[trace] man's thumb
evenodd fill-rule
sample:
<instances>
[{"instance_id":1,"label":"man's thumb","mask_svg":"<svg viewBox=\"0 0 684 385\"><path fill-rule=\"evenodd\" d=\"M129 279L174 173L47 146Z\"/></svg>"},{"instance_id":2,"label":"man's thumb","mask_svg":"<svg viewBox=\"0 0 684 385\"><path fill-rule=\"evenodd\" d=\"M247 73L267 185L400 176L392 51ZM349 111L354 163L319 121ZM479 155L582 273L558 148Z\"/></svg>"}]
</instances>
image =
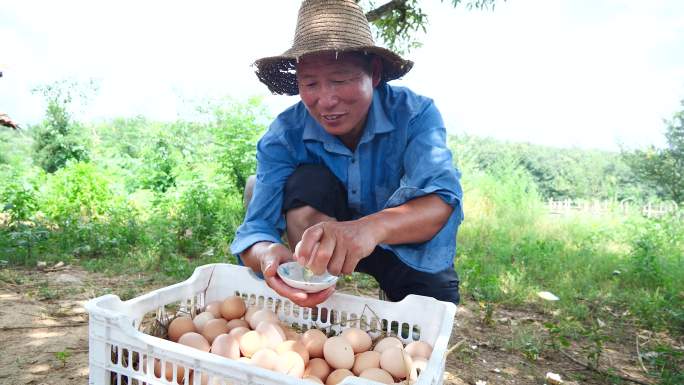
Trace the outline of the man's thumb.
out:
<instances>
[{"instance_id":1,"label":"man's thumb","mask_svg":"<svg viewBox=\"0 0 684 385\"><path fill-rule=\"evenodd\" d=\"M268 276L272 276L275 275L276 263L276 257L270 254L265 256L261 259L261 269L263 274Z\"/></svg>"}]
</instances>

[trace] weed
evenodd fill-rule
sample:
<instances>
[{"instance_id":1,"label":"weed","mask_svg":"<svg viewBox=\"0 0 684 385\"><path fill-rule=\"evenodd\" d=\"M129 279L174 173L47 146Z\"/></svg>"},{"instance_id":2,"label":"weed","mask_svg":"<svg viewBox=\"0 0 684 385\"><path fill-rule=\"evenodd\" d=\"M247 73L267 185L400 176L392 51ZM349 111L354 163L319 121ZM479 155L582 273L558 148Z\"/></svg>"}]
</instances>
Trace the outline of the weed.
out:
<instances>
[{"instance_id":1,"label":"weed","mask_svg":"<svg viewBox=\"0 0 684 385\"><path fill-rule=\"evenodd\" d=\"M652 352L642 353L642 356L651 370L649 374L659 379L661 385L678 385L684 383L684 354L681 350L677 350L670 346L661 344L654 348Z\"/></svg>"},{"instance_id":2,"label":"weed","mask_svg":"<svg viewBox=\"0 0 684 385\"><path fill-rule=\"evenodd\" d=\"M54 353L57 360L61 362L63 368L64 367L65 367L68 361L68 360L71 356L71 352L67 351L69 350L65 350L63 351L59 351Z\"/></svg>"},{"instance_id":3,"label":"weed","mask_svg":"<svg viewBox=\"0 0 684 385\"><path fill-rule=\"evenodd\" d=\"M527 325L518 327L513 330L511 338L505 345L506 348L512 350L522 353L525 358L531 361L537 361L544 350L545 342L544 338L534 325Z\"/></svg>"},{"instance_id":4,"label":"weed","mask_svg":"<svg viewBox=\"0 0 684 385\"><path fill-rule=\"evenodd\" d=\"M60 293L50 287L47 281L42 281L39 286L37 295L37 299L43 301L55 300L60 298Z\"/></svg>"}]
</instances>

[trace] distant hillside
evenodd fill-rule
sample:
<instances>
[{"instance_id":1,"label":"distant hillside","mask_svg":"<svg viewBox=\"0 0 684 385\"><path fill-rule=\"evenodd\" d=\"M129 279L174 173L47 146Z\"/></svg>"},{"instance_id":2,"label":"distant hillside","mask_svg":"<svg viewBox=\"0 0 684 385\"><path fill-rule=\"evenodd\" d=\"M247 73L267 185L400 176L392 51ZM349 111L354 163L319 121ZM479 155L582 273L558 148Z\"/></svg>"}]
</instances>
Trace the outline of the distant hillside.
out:
<instances>
[{"instance_id":1,"label":"distant hillside","mask_svg":"<svg viewBox=\"0 0 684 385\"><path fill-rule=\"evenodd\" d=\"M453 150L456 164L464 170L473 169L488 170L506 164L516 164L528 171L536 183L541 197L548 199L579 199L622 200L627 199L646 200L654 196L647 187L637 181L634 175L619 153L607 151L572 148L560 148L524 143L513 143L494 139L463 135L450 135L448 139L449 147Z\"/></svg>"}]
</instances>

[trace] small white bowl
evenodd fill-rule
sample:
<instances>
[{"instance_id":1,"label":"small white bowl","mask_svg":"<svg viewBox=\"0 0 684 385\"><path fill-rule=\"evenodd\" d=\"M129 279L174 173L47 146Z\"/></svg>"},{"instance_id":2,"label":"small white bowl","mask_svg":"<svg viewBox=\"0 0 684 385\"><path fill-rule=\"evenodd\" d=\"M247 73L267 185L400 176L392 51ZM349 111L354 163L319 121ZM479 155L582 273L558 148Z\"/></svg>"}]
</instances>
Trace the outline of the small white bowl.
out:
<instances>
[{"instance_id":1,"label":"small white bowl","mask_svg":"<svg viewBox=\"0 0 684 385\"><path fill-rule=\"evenodd\" d=\"M339 277L330 274L326 271L324 274L318 275L312 275L306 278L305 277L305 267L296 262L288 262L278 266L277 273L287 285L299 289L308 293L312 293L319 292L335 285Z\"/></svg>"}]
</instances>

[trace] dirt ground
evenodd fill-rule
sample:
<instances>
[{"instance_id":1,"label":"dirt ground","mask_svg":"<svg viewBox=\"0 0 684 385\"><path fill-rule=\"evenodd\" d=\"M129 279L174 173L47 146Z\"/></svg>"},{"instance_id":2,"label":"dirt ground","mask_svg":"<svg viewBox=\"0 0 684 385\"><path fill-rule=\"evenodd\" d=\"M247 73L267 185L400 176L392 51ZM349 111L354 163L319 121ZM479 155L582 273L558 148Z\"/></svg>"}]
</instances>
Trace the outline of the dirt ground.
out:
<instances>
[{"instance_id":1,"label":"dirt ground","mask_svg":"<svg viewBox=\"0 0 684 385\"><path fill-rule=\"evenodd\" d=\"M0 369L0 384L48 384L52 385L88 384L88 316L82 305L89 299L107 293L112 293L128 298L171 283L144 276L109 277L72 266L47 266L41 270L0 268ZM556 351L534 356L534 344L528 344L528 349L518 350L512 342L516 337L533 339L543 333L545 315L529 311L497 308L485 319L479 305L465 301L457 312L450 344L454 348L448 356L444 384L504 384L544 384L547 371L559 374L565 384L598 384L611 383L608 379L584 368ZM606 343L601 360L614 369L614 373L633 377L647 383L652 383L645 375L638 361L633 331L621 330L619 334L626 336ZM580 362L584 360L580 347L572 346L566 351Z\"/></svg>"}]
</instances>

